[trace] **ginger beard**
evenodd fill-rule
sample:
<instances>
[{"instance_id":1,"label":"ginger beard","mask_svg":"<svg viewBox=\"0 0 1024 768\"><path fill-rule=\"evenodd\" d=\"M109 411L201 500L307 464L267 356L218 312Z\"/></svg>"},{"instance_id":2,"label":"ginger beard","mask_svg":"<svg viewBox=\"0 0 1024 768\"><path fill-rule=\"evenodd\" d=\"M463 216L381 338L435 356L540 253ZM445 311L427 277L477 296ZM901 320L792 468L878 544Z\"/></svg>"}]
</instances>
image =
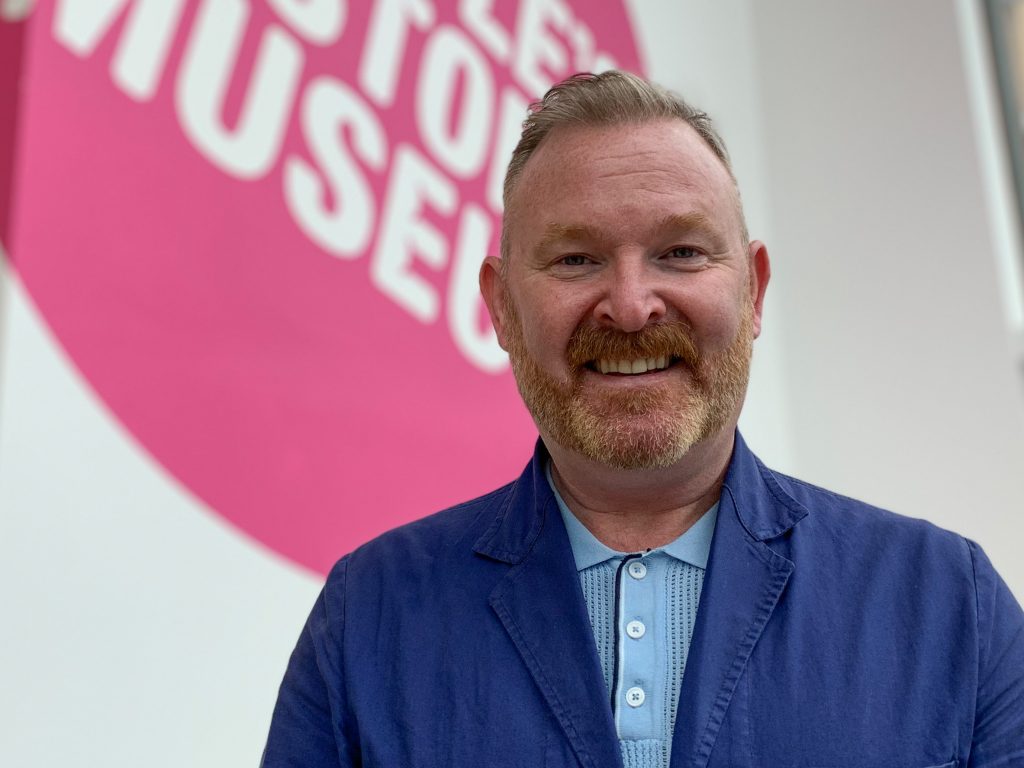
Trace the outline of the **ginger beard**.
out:
<instances>
[{"instance_id":1,"label":"ginger beard","mask_svg":"<svg viewBox=\"0 0 1024 768\"><path fill-rule=\"evenodd\" d=\"M509 295L507 347L518 389L542 434L592 460L621 469L640 469L671 466L696 444L733 422L746 393L753 342L753 311L750 302L741 301L739 326L735 338L724 350L711 356L698 350L688 326L679 322L653 325L633 333L590 327L577 327L565 351L571 374L563 381L544 371L526 348L521 321L513 300ZM665 355L677 360L673 367L685 366L687 377L680 376L681 371L669 370L672 379L629 391L600 390L585 385L585 366L597 359L630 360Z\"/></svg>"}]
</instances>

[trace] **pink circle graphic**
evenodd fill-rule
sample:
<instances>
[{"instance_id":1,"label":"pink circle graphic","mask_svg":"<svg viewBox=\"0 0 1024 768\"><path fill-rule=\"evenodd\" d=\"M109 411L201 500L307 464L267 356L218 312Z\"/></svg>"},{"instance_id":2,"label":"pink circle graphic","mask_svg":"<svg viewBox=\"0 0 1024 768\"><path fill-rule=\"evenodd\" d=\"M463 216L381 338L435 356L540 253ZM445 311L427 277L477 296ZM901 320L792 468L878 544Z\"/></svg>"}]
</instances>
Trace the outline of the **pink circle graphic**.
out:
<instances>
[{"instance_id":1,"label":"pink circle graphic","mask_svg":"<svg viewBox=\"0 0 1024 768\"><path fill-rule=\"evenodd\" d=\"M452 0L121 0L40 2L27 25L9 251L24 285L66 351L112 412L145 449L210 508L277 552L322 574L343 553L385 530L493 488L513 478L528 457L536 433L491 331L475 283L481 258L497 250L501 177L528 103L551 83L579 70L641 67L626 10L620 2Z\"/></svg>"}]
</instances>

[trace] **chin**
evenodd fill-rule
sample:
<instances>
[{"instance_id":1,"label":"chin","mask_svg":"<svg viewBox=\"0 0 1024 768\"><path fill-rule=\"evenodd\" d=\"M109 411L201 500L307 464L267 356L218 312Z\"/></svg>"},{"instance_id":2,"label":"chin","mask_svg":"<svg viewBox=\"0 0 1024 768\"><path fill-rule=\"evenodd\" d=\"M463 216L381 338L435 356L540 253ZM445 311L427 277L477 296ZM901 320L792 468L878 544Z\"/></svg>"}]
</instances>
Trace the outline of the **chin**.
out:
<instances>
[{"instance_id":1,"label":"chin","mask_svg":"<svg viewBox=\"0 0 1024 768\"><path fill-rule=\"evenodd\" d=\"M569 436L570 447L593 461L619 469L631 470L665 468L674 465L685 457L693 447L708 437L711 431L707 419L691 412L681 419L679 414L656 414L632 415L613 418L577 412Z\"/></svg>"}]
</instances>

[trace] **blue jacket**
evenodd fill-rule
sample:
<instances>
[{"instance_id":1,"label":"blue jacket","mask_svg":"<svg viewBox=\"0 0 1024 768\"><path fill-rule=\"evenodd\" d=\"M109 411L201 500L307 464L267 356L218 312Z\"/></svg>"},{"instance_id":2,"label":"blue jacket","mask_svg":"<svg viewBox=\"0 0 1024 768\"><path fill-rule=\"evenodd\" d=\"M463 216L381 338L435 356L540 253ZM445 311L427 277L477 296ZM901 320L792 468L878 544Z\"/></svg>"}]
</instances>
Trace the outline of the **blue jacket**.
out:
<instances>
[{"instance_id":1,"label":"blue jacket","mask_svg":"<svg viewBox=\"0 0 1024 768\"><path fill-rule=\"evenodd\" d=\"M738 437L726 478L694 635L681 687L672 750L672 766L859 767L1024 766L1024 614L977 545L922 521L903 518L772 472L760 463ZM541 445L520 479L490 494L390 532L347 555L333 569L294 651L282 684L264 756L264 767L571 766L602 768L622 765L611 710L569 542L544 472L546 455Z\"/></svg>"}]
</instances>

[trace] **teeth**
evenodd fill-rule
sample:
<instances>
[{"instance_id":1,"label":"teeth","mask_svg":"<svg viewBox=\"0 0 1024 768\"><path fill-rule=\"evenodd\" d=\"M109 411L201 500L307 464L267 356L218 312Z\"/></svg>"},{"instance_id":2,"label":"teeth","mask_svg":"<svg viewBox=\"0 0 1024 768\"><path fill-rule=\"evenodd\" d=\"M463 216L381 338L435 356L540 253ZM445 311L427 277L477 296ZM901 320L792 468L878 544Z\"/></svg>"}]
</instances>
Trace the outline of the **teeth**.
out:
<instances>
[{"instance_id":1,"label":"teeth","mask_svg":"<svg viewBox=\"0 0 1024 768\"><path fill-rule=\"evenodd\" d=\"M641 374L654 370L660 370L668 367L670 360L669 356L660 356L634 360L610 360L600 359L596 361L596 368L603 374L615 373L632 375Z\"/></svg>"}]
</instances>

